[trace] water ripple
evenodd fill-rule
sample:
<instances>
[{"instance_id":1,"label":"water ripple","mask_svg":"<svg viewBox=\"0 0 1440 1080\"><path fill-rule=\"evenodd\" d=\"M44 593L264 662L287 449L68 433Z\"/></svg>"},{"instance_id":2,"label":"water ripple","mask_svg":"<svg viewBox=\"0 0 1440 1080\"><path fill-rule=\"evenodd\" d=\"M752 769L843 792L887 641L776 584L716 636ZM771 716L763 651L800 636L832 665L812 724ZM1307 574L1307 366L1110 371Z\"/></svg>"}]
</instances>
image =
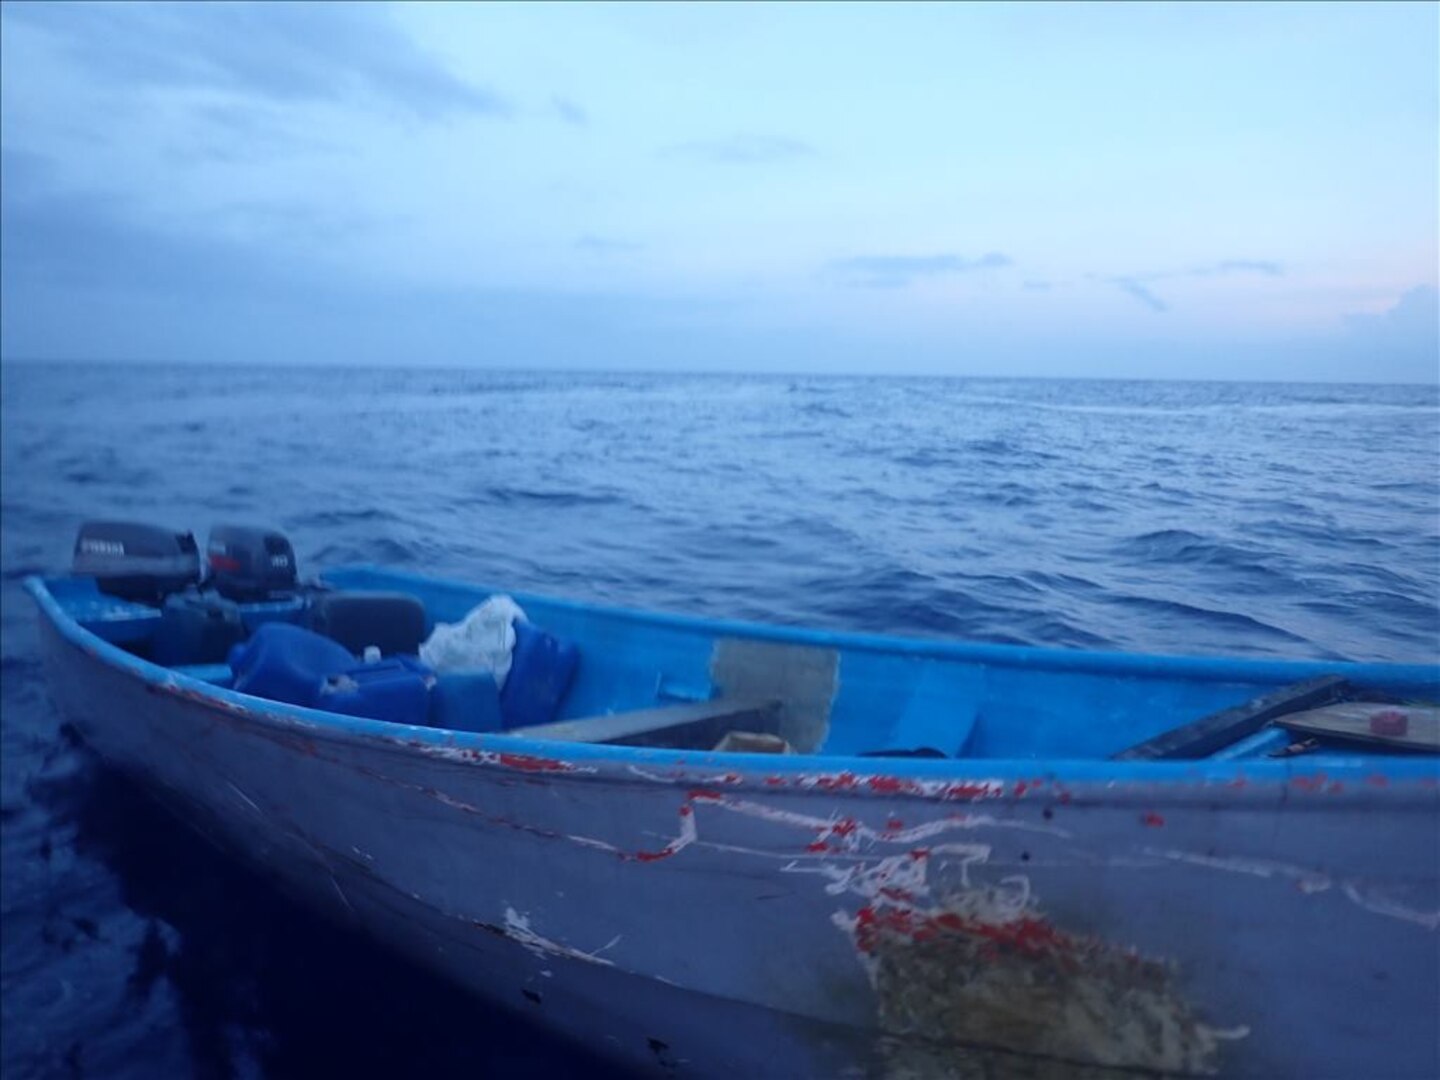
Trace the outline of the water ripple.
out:
<instances>
[{"instance_id":1,"label":"water ripple","mask_svg":"<svg viewBox=\"0 0 1440 1080\"><path fill-rule=\"evenodd\" d=\"M348 562L378 563L609 603L867 631L1102 649L1433 662L1440 651L1440 391L1433 387L495 373L391 370L35 367L5 363L3 394L3 648L0 652L0 817L5 859L1 956L7 1008L0 1072L7 1075L313 1075L351 1071L467 1075L479 1071L593 1072L594 1064L545 1059L522 1027L480 1024L454 993L391 965L373 949L295 911L190 838L115 778L102 778L67 738L43 692L34 619L18 582L26 574L64 569L81 519L124 514L196 530L232 518L285 527L308 571ZM36 1019L32 1031L11 1030L12 1009Z\"/></svg>"}]
</instances>

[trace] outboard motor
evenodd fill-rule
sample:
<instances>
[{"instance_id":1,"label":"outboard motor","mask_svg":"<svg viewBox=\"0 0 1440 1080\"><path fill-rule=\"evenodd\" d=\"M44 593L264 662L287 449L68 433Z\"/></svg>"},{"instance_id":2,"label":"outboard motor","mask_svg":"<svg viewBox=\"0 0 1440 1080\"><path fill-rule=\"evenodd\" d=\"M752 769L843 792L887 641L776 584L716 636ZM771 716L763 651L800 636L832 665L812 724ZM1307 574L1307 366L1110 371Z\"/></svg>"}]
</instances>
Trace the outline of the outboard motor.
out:
<instances>
[{"instance_id":1,"label":"outboard motor","mask_svg":"<svg viewBox=\"0 0 1440 1080\"><path fill-rule=\"evenodd\" d=\"M197 584L200 579L200 558L193 534L142 523L95 521L82 524L76 540L72 568L73 574L94 577L101 592L129 600L158 603L167 595Z\"/></svg>"},{"instance_id":2,"label":"outboard motor","mask_svg":"<svg viewBox=\"0 0 1440 1080\"><path fill-rule=\"evenodd\" d=\"M207 550L211 573L210 583L224 597L239 602L263 601L279 595L291 596L297 588L297 568L293 547L284 535L276 531L244 526L218 525L211 529Z\"/></svg>"}]
</instances>

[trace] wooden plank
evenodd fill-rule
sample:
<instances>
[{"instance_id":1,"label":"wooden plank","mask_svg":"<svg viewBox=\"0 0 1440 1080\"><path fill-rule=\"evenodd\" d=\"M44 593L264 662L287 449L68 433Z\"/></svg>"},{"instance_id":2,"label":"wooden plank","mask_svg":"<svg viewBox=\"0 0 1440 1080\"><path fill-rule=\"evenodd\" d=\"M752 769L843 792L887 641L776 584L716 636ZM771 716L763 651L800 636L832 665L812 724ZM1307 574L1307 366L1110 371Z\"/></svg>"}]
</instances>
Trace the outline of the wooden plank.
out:
<instances>
[{"instance_id":1,"label":"wooden plank","mask_svg":"<svg viewBox=\"0 0 1440 1080\"><path fill-rule=\"evenodd\" d=\"M1313 736L1333 738L1385 748L1434 753L1440 753L1440 706L1411 706L1372 702L1347 702L1284 716L1276 722L1290 730ZM1393 713L1404 717L1404 732L1392 734L1380 734L1371 730L1371 718L1378 713Z\"/></svg>"},{"instance_id":2,"label":"wooden plank","mask_svg":"<svg viewBox=\"0 0 1440 1080\"><path fill-rule=\"evenodd\" d=\"M706 702L688 703L509 729L505 734L528 738L575 742L699 749L710 749L731 729L741 727L748 731L778 734L779 702L766 699L721 698Z\"/></svg>"},{"instance_id":3,"label":"wooden plank","mask_svg":"<svg viewBox=\"0 0 1440 1080\"><path fill-rule=\"evenodd\" d=\"M1346 686L1345 680L1337 675L1323 677L1282 687L1244 703L1209 715L1147 740L1111 756L1111 760L1145 760L1188 759L1203 757L1257 731L1267 723L1284 714L1328 704L1340 697Z\"/></svg>"}]
</instances>

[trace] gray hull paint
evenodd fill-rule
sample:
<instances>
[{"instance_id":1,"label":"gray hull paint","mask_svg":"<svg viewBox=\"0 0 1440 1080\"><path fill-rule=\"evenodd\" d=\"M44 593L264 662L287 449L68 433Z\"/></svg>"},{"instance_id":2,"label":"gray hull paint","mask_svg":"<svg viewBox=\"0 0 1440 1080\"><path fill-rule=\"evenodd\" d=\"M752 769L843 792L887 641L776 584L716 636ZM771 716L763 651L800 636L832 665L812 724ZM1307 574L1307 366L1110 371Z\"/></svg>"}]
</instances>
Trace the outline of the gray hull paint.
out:
<instances>
[{"instance_id":1,"label":"gray hull paint","mask_svg":"<svg viewBox=\"0 0 1440 1080\"><path fill-rule=\"evenodd\" d=\"M184 680L151 678L42 619L44 649L56 700L102 756L160 790L183 814L308 898L497 1003L520 1010L595 1049L661 1075L1102 1076L1117 1070L1248 1076L1440 1075L1439 795L1433 770L1386 778L1341 769L1253 781L1067 782L978 762L973 780L926 783L884 775L727 773L654 756L645 765L503 753L504 737L481 740L487 751L436 747L404 730L358 735L309 716L209 697Z\"/></svg>"}]
</instances>

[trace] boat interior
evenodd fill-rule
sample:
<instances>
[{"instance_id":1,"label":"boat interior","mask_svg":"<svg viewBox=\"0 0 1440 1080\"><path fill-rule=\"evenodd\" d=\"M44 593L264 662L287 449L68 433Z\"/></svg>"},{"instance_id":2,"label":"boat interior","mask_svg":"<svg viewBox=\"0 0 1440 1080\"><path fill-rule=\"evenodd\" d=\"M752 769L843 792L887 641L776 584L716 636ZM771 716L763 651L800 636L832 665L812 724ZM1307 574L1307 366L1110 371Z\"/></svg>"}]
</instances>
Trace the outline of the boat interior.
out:
<instances>
[{"instance_id":1,"label":"boat interior","mask_svg":"<svg viewBox=\"0 0 1440 1080\"><path fill-rule=\"evenodd\" d=\"M461 623L492 591L373 567L329 572L321 582L275 595L232 600L193 586L178 595L140 599L114 595L86 574L46 579L45 586L64 614L92 633L135 656L219 688L337 712L445 729L574 742L697 750L886 757L1224 761L1309 755L1381 756L1440 752L1440 668L1418 665L1330 665L1284 661L1156 657L869 637L639 613L533 596L515 595L527 618L517 625L512 664L502 686L489 670L429 669L414 658L436 625ZM305 668L317 637L330 667Z\"/></svg>"}]
</instances>

